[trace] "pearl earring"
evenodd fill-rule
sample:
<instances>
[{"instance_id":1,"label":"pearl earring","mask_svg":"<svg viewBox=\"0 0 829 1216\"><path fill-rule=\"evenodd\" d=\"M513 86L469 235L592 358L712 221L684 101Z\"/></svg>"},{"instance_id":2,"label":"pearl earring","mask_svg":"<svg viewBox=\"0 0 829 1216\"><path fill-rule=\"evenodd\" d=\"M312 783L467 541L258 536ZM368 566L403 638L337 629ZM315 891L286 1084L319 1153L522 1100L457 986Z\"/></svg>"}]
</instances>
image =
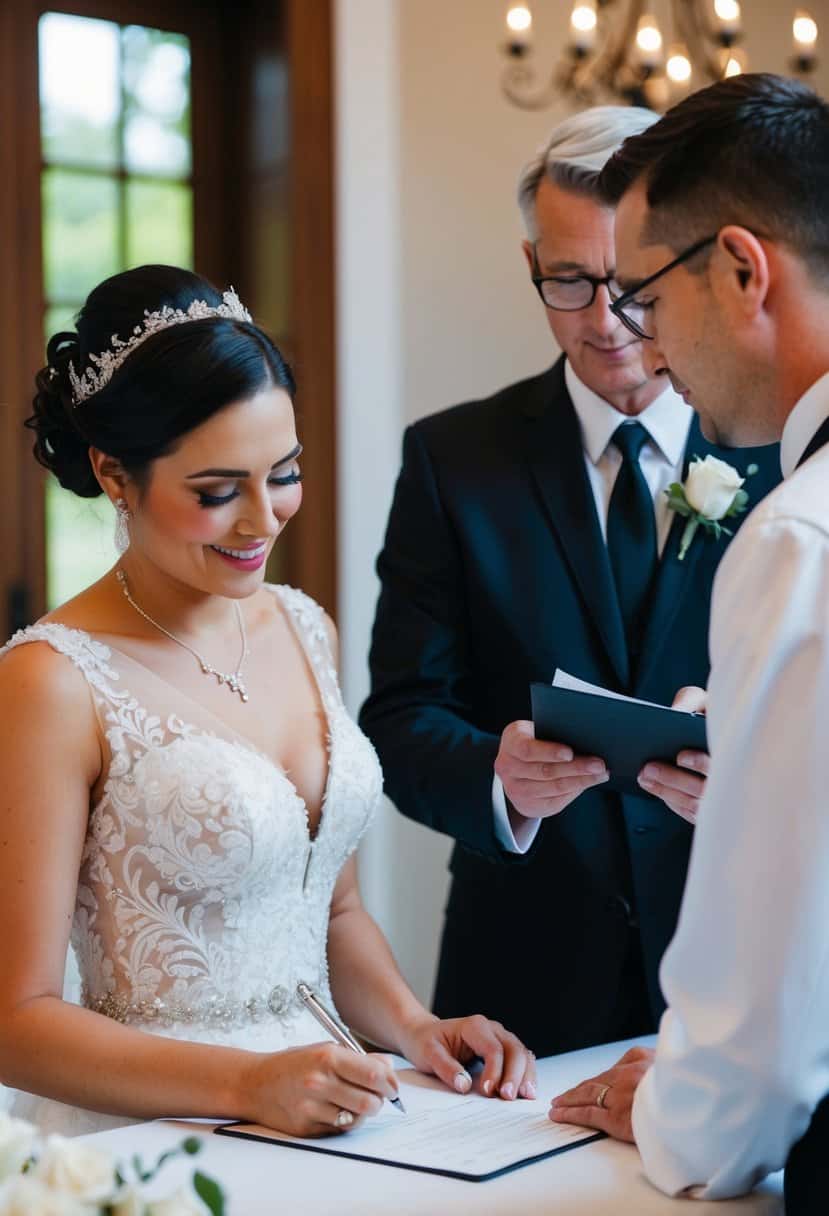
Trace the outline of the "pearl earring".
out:
<instances>
[{"instance_id":1,"label":"pearl earring","mask_svg":"<svg viewBox=\"0 0 829 1216\"><path fill-rule=\"evenodd\" d=\"M114 537L114 544L118 553L122 554L129 548L130 538L128 524L132 517L125 499L119 498L115 500L116 518Z\"/></svg>"}]
</instances>

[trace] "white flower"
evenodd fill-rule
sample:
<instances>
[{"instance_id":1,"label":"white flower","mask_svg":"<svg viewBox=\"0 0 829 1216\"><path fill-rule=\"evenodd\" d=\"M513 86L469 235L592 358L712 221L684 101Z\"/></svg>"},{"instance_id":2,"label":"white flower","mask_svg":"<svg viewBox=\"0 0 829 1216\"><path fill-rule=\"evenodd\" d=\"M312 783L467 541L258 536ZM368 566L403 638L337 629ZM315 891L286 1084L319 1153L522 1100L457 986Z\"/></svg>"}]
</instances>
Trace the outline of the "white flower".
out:
<instances>
[{"instance_id":1,"label":"white flower","mask_svg":"<svg viewBox=\"0 0 829 1216\"><path fill-rule=\"evenodd\" d=\"M139 1190L132 1185L119 1192L111 1208L112 1216L144 1216L146 1205Z\"/></svg>"},{"instance_id":2,"label":"white flower","mask_svg":"<svg viewBox=\"0 0 829 1216\"><path fill-rule=\"evenodd\" d=\"M19 1175L0 1184L0 1216L93 1216L93 1209L72 1196L55 1192L39 1180L28 1175Z\"/></svg>"},{"instance_id":3,"label":"white flower","mask_svg":"<svg viewBox=\"0 0 829 1216\"><path fill-rule=\"evenodd\" d=\"M0 1181L11 1175L18 1175L32 1154L37 1135L36 1129L31 1125L21 1120L13 1118L4 1113L0 1113Z\"/></svg>"},{"instance_id":4,"label":"white flower","mask_svg":"<svg viewBox=\"0 0 829 1216\"><path fill-rule=\"evenodd\" d=\"M58 1135L51 1135L46 1141L44 1149L32 1172L35 1176L57 1191L92 1204L110 1198L116 1187L114 1162L108 1154L74 1139L70 1140Z\"/></svg>"},{"instance_id":5,"label":"white flower","mask_svg":"<svg viewBox=\"0 0 829 1216\"><path fill-rule=\"evenodd\" d=\"M181 1188L168 1198L150 1203L147 1207L147 1216L206 1216L207 1210L199 1198L193 1193Z\"/></svg>"},{"instance_id":6,"label":"white flower","mask_svg":"<svg viewBox=\"0 0 829 1216\"><path fill-rule=\"evenodd\" d=\"M701 515L710 520L717 521L723 518L729 510L736 494L745 481L731 465L711 455L707 455L704 460L697 459L691 463L684 485L685 495L690 506Z\"/></svg>"}]
</instances>

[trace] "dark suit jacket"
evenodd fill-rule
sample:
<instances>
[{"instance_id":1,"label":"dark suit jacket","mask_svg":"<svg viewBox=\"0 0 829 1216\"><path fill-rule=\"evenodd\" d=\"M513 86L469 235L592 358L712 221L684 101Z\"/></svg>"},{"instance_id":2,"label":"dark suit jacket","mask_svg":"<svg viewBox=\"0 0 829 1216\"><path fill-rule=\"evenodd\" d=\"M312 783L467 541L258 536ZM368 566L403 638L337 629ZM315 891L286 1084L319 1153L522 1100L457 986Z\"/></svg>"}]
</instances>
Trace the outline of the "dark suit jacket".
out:
<instances>
[{"instance_id":1,"label":"dark suit jacket","mask_svg":"<svg viewBox=\"0 0 829 1216\"><path fill-rule=\"evenodd\" d=\"M676 924L692 836L691 827L656 799L588 791L543 827L523 864L505 855L495 837L492 804L493 765L502 731L510 721L530 718L530 682L550 681L559 666L586 680L667 705L681 685L706 685L709 667L707 644L711 582L726 544L699 531L682 563L676 556L684 520L676 518L662 556L638 669L631 673L611 570L586 472L579 423L566 389L562 359L551 369L482 401L464 404L416 423L405 434L403 464L377 569L382 583L370 657L372 690L359 719L381 755L388 795L405 815L456 839L436 1003L441 1013L480 1011L505 1023L541 1055L603 1042L628 946L631 920L638 923L654 1028L664 1006L656 970ZM744 471L754 461L761 469L745 483L753 503L780 480L778 447L723 452L705 441L694 418L685 457L715 453Z\"/></svg>"}]
</instances>

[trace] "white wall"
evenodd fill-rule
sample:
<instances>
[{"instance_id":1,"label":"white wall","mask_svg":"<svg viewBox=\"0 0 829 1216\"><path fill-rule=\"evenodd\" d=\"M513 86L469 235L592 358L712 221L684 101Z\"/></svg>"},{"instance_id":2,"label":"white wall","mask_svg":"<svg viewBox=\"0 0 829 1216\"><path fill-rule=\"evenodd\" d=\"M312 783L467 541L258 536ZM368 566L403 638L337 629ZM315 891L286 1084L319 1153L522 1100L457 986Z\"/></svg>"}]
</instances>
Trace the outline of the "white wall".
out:
<instances>
[{"instance_id":1,"label":"white wall","mask_svg":"<svg viewBox=\"0 0 829 1216\"><path fill-rule=\"evenodd\" d=\"M554 123L570 111L563 101L547 111L523 112L500 94L505 0L335 0L338 149L339 478L340 614L345 698L355 712L368 689L366 658L377 587L373 569L398 468L401 430L408 422L463 399L484 394L545 366L554 355L546 324L527 279L519 245L521 230L514 198L516 174ZM447 840L406 821L388 806L363 849L360 872L367 901L389 935L405 973L424 1000L430 995L446 886ZM747 49L755 69L786 70L791 4L781 1L742 5L750 25ZM560 46L570 8L569 0L533 5L539 45ZM810 1L811 9L825 35L829 35L829 0ZM827 70L823 67L815 82L826 92Z\"/></svg>"}]
</instances>

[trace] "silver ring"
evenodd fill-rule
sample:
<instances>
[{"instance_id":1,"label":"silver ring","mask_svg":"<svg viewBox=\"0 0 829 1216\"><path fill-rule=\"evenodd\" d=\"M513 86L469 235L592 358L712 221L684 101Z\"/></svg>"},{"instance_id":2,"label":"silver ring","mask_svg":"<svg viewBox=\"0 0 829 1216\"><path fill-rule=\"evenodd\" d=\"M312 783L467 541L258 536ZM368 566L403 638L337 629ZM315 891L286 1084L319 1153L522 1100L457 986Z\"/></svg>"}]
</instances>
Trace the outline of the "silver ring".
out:
<instances>
[{"instance_id":1,"label":"silver ring","mask_svg":"<svg viewBox=\"0 0 829 1216\"><path fill-rule=\"evenodd\" d=\"M341 1128L350 1127L354 1121L354 1115L349 1111L345 1109L341 1109L336 1116L334 1123L336 1127Z\"/></svg>"},{"instance_id":2,"label":"silver ring","mask_svg":"<svg viewBox=\"0 0 829 1216\"><path fill-rule=\"evenodd\" d=\"M607 1109L606 1104L606 1096L612 1086L604 1084L601 1089L595 1103L596 1106L603 1109Z\"/></svg>"}]
</instances>

